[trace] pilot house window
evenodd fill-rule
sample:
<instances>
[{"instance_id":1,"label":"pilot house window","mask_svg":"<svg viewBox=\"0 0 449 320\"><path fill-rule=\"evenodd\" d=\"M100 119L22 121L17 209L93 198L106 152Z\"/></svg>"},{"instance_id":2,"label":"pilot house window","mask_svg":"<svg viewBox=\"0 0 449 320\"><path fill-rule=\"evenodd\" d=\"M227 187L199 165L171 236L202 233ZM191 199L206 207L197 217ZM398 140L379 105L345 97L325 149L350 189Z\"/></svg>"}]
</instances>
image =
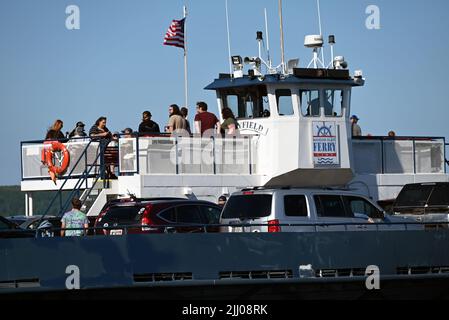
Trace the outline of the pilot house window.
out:
<instances>
[{"instance_id":1,"label":"pilot house window","mask_svg":"<svg viewBox=\"0 0 449 320\"><path fill-rule=\"evenodd\" d=\"M276 90L276 94L277 102L278 112L280 116L287 116L294 115L294 110L292 100L291 91L288 89L285 89L281 90Z\"/></svg>"},{"instance_id":2,"label":"pilot house window","mask_svg":"<svg viewBox=\"0 0 449 320\"><path fill-rule=\"evenodd\" d=\"M271 116L267 91L265 86L256 86L254 87L242 87L234 89L228 89L220 92L224 107L230 108L238 119L267 118Z\"/></svg>"},{"instance_id":3,"label":"pilot house window","mask_svg":"<svg viewBox=\"0 0 449 320\"><path fill-rule=\"evenodd\" d=\"M301 110L303 115L309 117L319 117L320 115L320 95L318 90L305 90L307 91L302 91L300 92L301 104Z\"/></svg>"},{"instance_id":4,"label":"pilot house window","mask_svg":"<svg viewBox=\"0 0 449 320\"><path fill-rule=\"evenodd\" d=\"M300 91L301 105L301 109L303 116L310 117L317 117L321 116L330 117L339 117L343 116L345 91L343 90L335 90L330 89L322 91L322 96L320 97L320 90L304 90Z\"/></svg>"},{"instance_id":5,"label":"pilot house window","mask_svg":"<svg viewBox=\"0 0 449 320\"><path fill-rule=\"evenodd\" d=\"M326 90L325 93L324 111L326 117L339 117L343 115L343 104L344 92L340 90Z\"/></svg>"}]
</instances>

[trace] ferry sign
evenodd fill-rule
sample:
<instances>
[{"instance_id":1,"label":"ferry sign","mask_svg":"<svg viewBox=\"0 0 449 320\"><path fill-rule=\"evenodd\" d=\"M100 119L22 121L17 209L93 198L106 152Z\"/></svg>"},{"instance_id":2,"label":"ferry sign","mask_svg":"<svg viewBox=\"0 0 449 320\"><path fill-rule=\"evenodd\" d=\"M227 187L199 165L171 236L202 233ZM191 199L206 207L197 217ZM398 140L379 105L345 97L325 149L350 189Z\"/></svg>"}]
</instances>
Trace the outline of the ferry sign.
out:
<instances>
[{"instance_id":1,"label":"ferry sign","mask_svg":"<svg viewBox=\"0 0 449 320\"><path fill-rule=\"evenodd\" d=\"M252 121L244 120L246 121L239 121L239 129L243 131L252 131L258 134L266 136L268 133L268 128L267 128L259 123Z\"/></svg>"},{"instance_id":2,"label":"ferry sign","mask_svg":"<svg viewBox=\"0 0 449 320\"><path fill-rule=\"evenodd\" d=\"M322 166L325 165L340 165L339 154L339 149L337 131L337 127L335 122L313 122L313 154L314 164Z\"/></svg>"}]
</instances>

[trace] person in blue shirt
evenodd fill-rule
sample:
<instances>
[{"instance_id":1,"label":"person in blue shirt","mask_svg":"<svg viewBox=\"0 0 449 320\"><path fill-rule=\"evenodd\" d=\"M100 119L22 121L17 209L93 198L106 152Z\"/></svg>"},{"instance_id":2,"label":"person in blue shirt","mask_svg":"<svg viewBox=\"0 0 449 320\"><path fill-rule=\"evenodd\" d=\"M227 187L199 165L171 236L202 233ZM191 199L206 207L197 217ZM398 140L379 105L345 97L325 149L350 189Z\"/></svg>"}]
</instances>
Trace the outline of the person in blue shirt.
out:
<instances>
[{"instance_id":1,"label":"person in blue shirt","mask_svg":"<svg viewBox=\"0 0 449 320\"><path fill-rule=\"evenodd\" d=\"M61 221L62 225L61 226L61 237L77 237L86 235L86 230L89 226L89 222L85 214L81 210L82 203L77 197L72 200L72 210L64 214L64 215ZM66 229L77 229L75 230L64 230Z\"/></svg>"}]
</instances>

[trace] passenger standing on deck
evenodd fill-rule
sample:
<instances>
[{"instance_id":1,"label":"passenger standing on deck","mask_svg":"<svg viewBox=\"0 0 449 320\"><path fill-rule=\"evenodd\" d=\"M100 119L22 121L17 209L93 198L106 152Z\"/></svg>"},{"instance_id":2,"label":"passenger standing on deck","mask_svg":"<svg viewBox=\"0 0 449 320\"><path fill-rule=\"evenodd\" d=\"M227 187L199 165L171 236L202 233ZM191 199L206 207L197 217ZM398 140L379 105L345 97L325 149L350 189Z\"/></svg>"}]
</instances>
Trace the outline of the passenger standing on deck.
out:
<instances>
[{"instance_id":1,"label":"passenger standing on deck","mask_svg":"<svg viewBox=\"0 0 449 320\"><path fill-rule=\"evenodd\" d=\"M115 146L108 147L108 146L112 139L112 134L106 126L107 122L107 117L100 117L91 128L89 132L90 137L95 140L99 140L100 144L101 152L103 156L101 160L101 167L102 169L101 178L104 179L106 178L103 168L105 169L108 174L109 178L115 179L116 175L114 173L116 165L118 161L118 150Z\"/></svg>"},{"instance_id":2,"label":"passenger standing on deck","mask_svg":"<svg viewBox=\"0 0 449 320\"><path fill-rule=\"evenodd\" d=\"M359 118L355 115L354 115L349 119L351 120L352 128L352 136L355 137L360 137L362 136L362 132L361 128L358 124Z\"/></svg>"},{"instance_id":3,"label":"passenger standing on deck","mask_svg":"<svg viewBox=\"0 0 449 320\"><path fill-rule=\"evenodd\" d=\"M77 198L72 198L72 210L64 214L64 215L61 221L62 225L61 226L61 237L77 237L81 236L86 235L86 231L89 227L89 221L84 213L80 211L82 206L81 201ZM76 230L63 230L65 229L78 229Z\"/></svg>"},{"instance_id":4,"label":"passenger standing on deck","mask_svg":"<svg viewBox=\"0 0 449 320\"><path fill-rule=\"evenodd\" d=\"M107 118L105 117L100 117L91 128L89 132L89 136L92 138L95 138L108 139L112 138L112 134L106 126L107 122Z\"/></svg>"},{"instance_id":5,"label":"passenger standing on deck","mask_svg":"<svg viewBox=\"0 0 449 320\"><path fill-rule=\"evenodd\" d=\"M221 124L218 119L214 114L207 111L209 106L204 102L197 102L197 114L195 118L195 127L196 133L201 133L202 137L206 131L213 132L210 130L215 130L215 128L219 132Z\"/></svg>"},{"instance_id":6,"label":"passenger standing on deck","mask_svg":"<svg viewBox=\"0 0 449 320\"><path fill-rule=\"evenodd\" d=\"M170 133L181 133L182 131L186 132L187 126L186 120L182 117L179 106L175 104L174 104L169 107L169 122L167 127L167 131Z\"/></svg>"},{"instance_id":7,"label":"passenger standing on deck","mask_svg":"<svg viewBox=\"0 0 449 320\"><path fill-rule=\"evenodd\" d=\"M140 125L139 126L139 134L142 135L160 134L160 129L159 125L155 122L151 120L152 116L151 112L149 111L144 111L142 117L142 121Z\"/></svg>"},{"instance_id":8,"label":"passenger standing on deck","mask_svg":"<svg viewBox=\"0 0 449 320\"><path fill-rule=\"evenodd\" d=\"M63 121L61 120L56 120L52 127L49 128L46 135L45 140L53 141L58 140L63 140L66 138L65 137L61 130L62 130L63 126Z\"/></svg>"},{"instance_id":9,"label":"passenger standing on deck","mask_svg":"<svg viewBox=\"0 0 449 320\"><path fill-rule=\"evenodd\" d=\"M223 135L227 134L228 135L234 135L237 133L238 127L238 123L231 109L229 108L223 108L222 111L222 116L224 120L224 121L221 125L221 134Z\"/></svg>"},{"instance_id":10,"label":"passenger standing on deck","mask_svg":"<svg viewBox=\"0 0 449 320\"><path fill-rule=\"evenodd\" d=\"M186 121L187 129L186 129L189 135L191 135L192 134L191 129L190 122L188 120L188 109L186 107L182 107L181 110L181 114Z\"/></svg>"}]
</instances>

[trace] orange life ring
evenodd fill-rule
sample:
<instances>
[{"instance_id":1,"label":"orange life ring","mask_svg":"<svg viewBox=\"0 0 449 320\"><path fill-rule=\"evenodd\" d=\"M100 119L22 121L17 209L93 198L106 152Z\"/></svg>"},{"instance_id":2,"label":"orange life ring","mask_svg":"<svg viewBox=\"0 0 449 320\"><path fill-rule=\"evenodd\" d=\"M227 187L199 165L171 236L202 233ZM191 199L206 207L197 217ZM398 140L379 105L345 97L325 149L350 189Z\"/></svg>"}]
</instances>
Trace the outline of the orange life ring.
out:
<instances>
[{"instance_id":1,"label":"orange life ring","mask_svg":"<svg viewBox=\"0 0 449 320\"><path fill-rule=\"evenodd\" d=\"M55 141L51 143L51 148L45 148L45 161L48 167L49 171L50 171L57 175L61 175L65 173L68 168L70 161L70 155L65 145L60 142ZM54 156L55 152L62 152L62 160L59 164L54 164Z\"/></svg>"}]
</instances>

